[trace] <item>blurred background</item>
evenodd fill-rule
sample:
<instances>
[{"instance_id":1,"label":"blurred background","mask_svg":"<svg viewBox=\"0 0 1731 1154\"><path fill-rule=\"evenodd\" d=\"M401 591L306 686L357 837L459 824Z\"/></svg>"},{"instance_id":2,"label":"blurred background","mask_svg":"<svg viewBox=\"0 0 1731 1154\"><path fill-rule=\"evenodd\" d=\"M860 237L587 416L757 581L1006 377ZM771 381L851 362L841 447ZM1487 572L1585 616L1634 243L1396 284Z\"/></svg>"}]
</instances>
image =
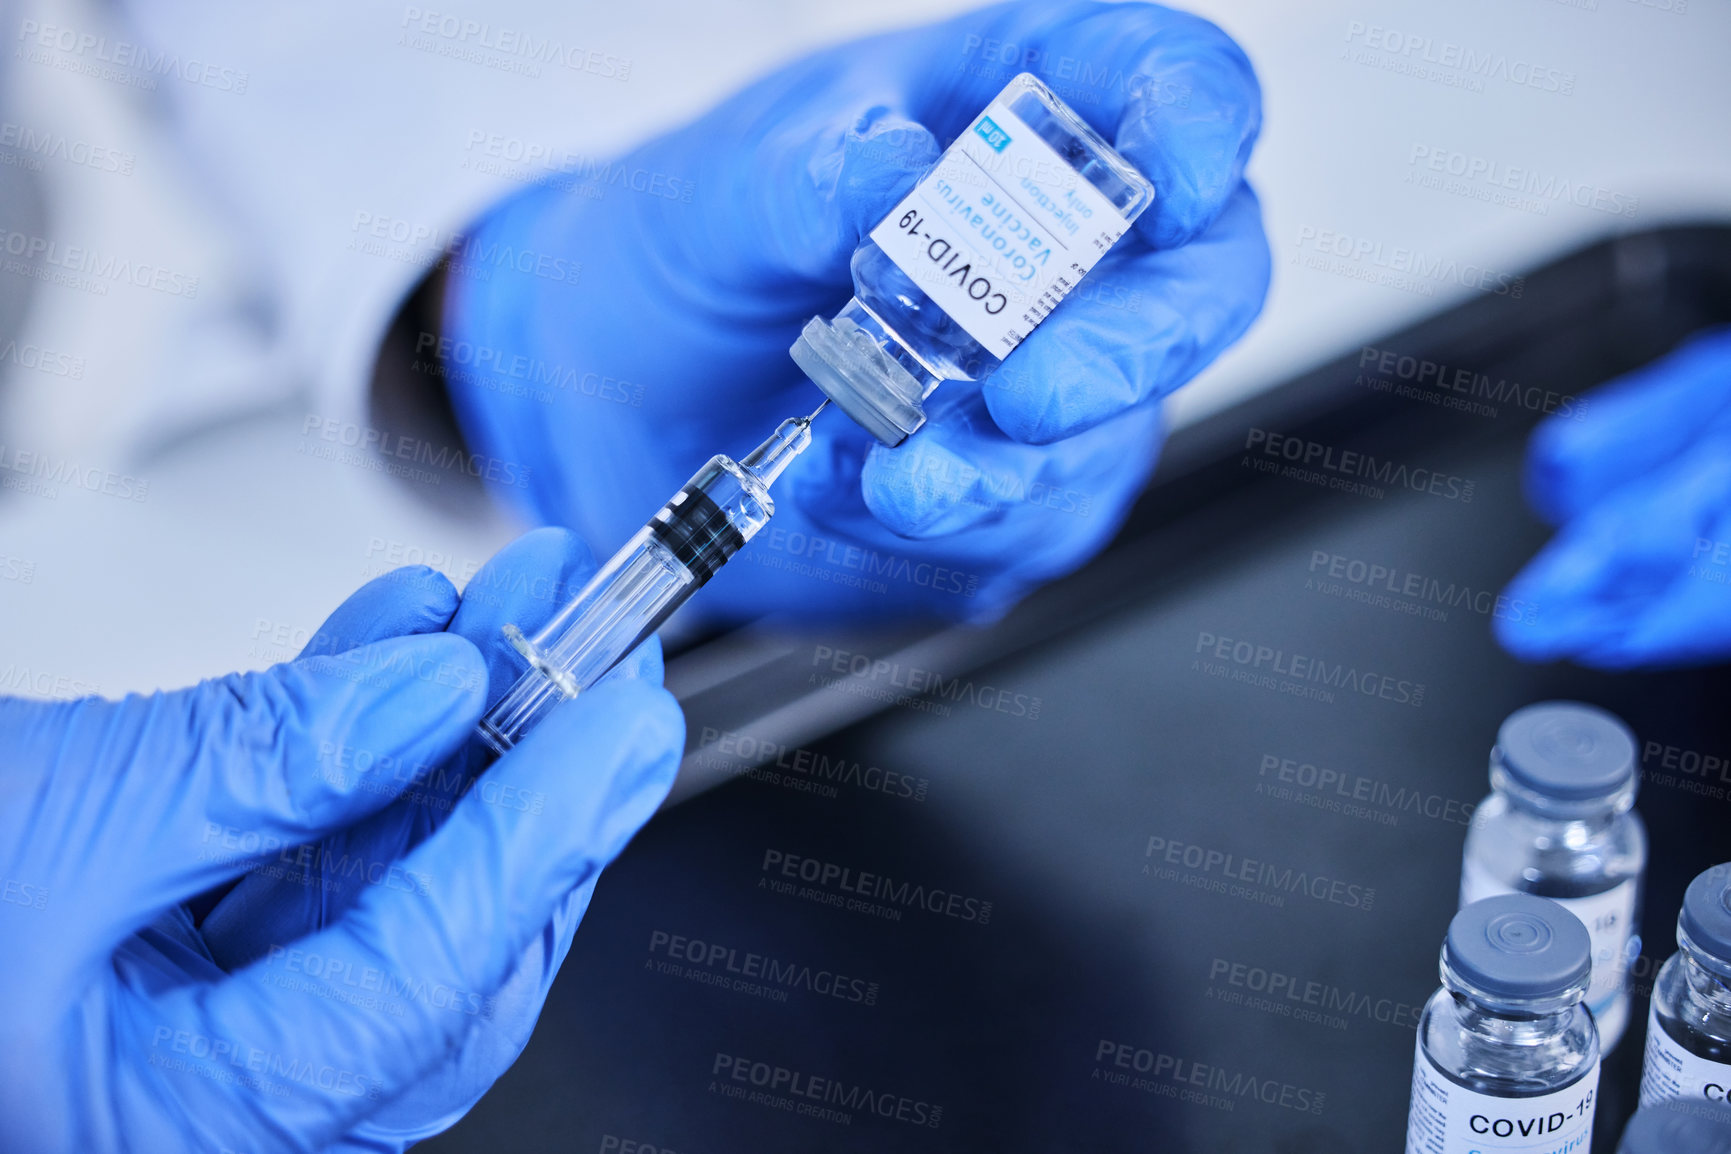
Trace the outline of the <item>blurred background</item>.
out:
<instances>
[{"instance_id":1,"label":"blurred background","mask_svg":"<svg viewBox=\"0 0 1731 1154\"><path fill-rule=\"evenodd\" d=\"M142 501L50 484L48 492L0 489L0 546L35 576L0 588L5 657L42 685L94 686L109 694L175 685L284 658L346 593L378 570L423 559L463 580L515 530L447 492L306 456L308 418L364 422L362 400L384 324L436 254L434 242L543 170L490 155L476 134L602 159L691 116L783 60L864 33L938 18L967 6L945 0L857 5L781 0L759 3L489 4L488 19L599 47L630 65L621 79L559 69L527 76L409 47L403 4L239 6L173 1L131 4L62 0L11 5L0 173L6 184L5 339L44 354L0 358L0 433L8 447L138 479ZM1266 126L1250 167L1277 262L1271 296L1251 334L1172 401L1180 425L1477 292L1459 276L1396 289L1354 276L1376 269L1369 254L1320 271L1300 262L1329 246L1389 256L1403 248L1509 279L1589 240L1731 212L1731 144L1723 130L1731 79L1717 61L1731 15L1721 4L1620 0L1282 4L1193 4L1244 44L1263 83ZM1384 54L1363 55L1369 26L1523 59L1573 79L1567 94L1490 79L1465 89L1389 70ZM29 253L31 237L166 271L162 288L74 282ZM167 47L209 66L206 82L109 67L62 34ZM1507 195L1484 179L1448 175L1471 160L1531 171L1564 195ZM373 239L381 220L406 241Z\"/></svg>"},{"instance_id":2,"label":"blurred background","mask_svg":"<svg viewBox=\"0 0 1731 1154\"><path fill-rule=\"evenodd\" d=\"M1276 262L1269 303L1246 338L1170 401L1175 439L1156 486L1112 552L990 630L798 637L766 627L676 650L668 681L686 704L693 737L677 798L605 878L529 1051L478 1109L428 1149L616 1150L1139 1149L1329 1152L1397 1149L1405 1119L1414 1007L1435 987L1435 950L1454 905L1462 823L1393 809L1359 815L1266 789L1268 758L1325 766L1459 806L1479 798L1497 721L1528 700L1572 695L1616 709L1657 750L1726 751L1723 671L1616 677L1518 665L1496 649L1483 614L1436 620L1384 611L1307 586L1317 556L1383 559L1495 591L1547 536L1520 502L1520 452L1535 413L1458 414L1373 396L1354 372L1366 348L1441 358L1570 395L1662 354L1696 326L1731 320L1730 6L1698 0L1201 1L1192 5L1244 45L1264 86L1265 130L1250 167ZM146 691L291 658L332 607L371 575L424 562L463 582L521 527L472 488L391 477L361 454L320 455L323 428L368 428L367 391L385 327L451 234L545 170L510 159L530 147L603 161L807 50L971 7L945 0L489 4L484 18L594 47L622 67L531 75L451 55L411 31L419 5L310 2L279 6L64 0L0 6L0 531L0 692L49 697ZM1301 419L1476 481L1471 506L1401 492L1374 503L1254 478L1230 458L1247 430ZM768 849L929 879L994 906L992 926L882 922L760 892ZM920 1131L865 1116L845 1127L724 1100L706 1084L717 1053L776 1060L945 1106L943 1126ZM1423 708L1276 696L1193 668L1202 634L1350 657L1424 688ZM1150 837L1292 864L1377 892L1374 911L1237 900L1141 873ZM1640 804L1670 855L1652 870L1636 993L1665 957L1683 884L1726 852L1727 802L1650 781ZM767 999L656 970L675 935L855 976L878 992L866 1006L803 993ZM1100 1082L1105 1045L1217 1066L1302 1090L1317 1109L1178 1101ZM893 687L810 684L820 654L839 650L971 678L1039 703L1033 719L932 704ZM1220 961L1320 981L1377 1011L1309 1021L1221 1000ZM1559 84L1441 79L1371 45L1389 31L1525 61ZM919 798L782 787L775 756L799 748L922 782ZM1642 1038L1638 1023L1607 1069L1600 1151L1631 1108ZM163 72L111 63L116 43L168 47L202 68ZM1383 277L1398 252L1447 274Z\"/></svg>"}]
</instances>

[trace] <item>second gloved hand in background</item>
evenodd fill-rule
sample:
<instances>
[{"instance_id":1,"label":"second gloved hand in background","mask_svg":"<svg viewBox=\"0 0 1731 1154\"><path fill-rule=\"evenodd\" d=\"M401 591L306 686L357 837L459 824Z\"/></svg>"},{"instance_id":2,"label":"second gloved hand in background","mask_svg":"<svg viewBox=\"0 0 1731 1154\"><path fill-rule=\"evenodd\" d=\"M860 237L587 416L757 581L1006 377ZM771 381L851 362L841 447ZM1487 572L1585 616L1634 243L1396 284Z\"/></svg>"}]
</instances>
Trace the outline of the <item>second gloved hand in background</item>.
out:
<instances>
[{"instance_id":1,"label":"second gloved hand in background","mask_svg":"<svg viewBox=\"0 0 1731 1154\"><path fill-rule=\"evenodd\" d=\"M1534 433L1527 464L1527 490L1534 507L1559 527L1557 535L1512 583L1508 594L1539 607L1532 621L1498 620L1499 638L1514 654L1529 660L1569 659L1607 669L1703 663L1731 657L1731 328L1698 335L1674 353L1588 395L1588 408L1576 419L1553 417Z\"/></svg>"},{"instance_id":2,"label":"second gloved hand in background","mask_svg":"<svg viewBox=\"0 0 1731 1154\"><path fill-rule=\"evenodd\" d=\"M601 550L616 548L711 453L744 453L786 417L809 411L823 398L786 355L802 324L847 302L851 252L965 125L1020 70L1040 75L1155 183L1156 200L1081 287L983 383L945 382L928 402L929 424L897 449L886 449L836 411L817 422L817 442L781 486L776 523L704 595L708 611L739 617L775 610L868 617L922 611L989 620L1037 584L1081 565L1109 539L1152 470L1161 438L1159 399L1207 365L1251 323L1266 293L1270 261L1257 203L1242 174L1260 125L1260 91L1244 53L1211 23L1158 6L1068 0L995 6L949 22L844 45L798 62L749 87L694 123L647 143L597 176L557 178L505 202L481 224L464 251L512 254L468 275L458 253L448 274L444 336L472 357L448 378L460 420L475 449L530 466L529 516L574 527ZM534 387L512 365L536 366L573 387Z\"/></svg>"}]
</instances>

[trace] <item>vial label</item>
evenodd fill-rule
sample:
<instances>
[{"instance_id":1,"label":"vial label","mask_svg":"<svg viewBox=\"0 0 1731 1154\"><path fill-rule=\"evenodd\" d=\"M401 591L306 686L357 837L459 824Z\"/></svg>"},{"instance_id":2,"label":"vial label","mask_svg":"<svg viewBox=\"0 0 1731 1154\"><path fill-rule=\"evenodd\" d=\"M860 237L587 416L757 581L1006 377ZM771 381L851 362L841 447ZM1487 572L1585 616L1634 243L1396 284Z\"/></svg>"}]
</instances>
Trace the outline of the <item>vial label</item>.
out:
<instances>
[{"instance_id":1,"label":"vial label","mask_svg":"<svg viewBox=\"0 0 1731 1154\"><path fill-rule=\"evenodd\" d=\"M1644 1108L1669 1099L1705 1099L1722 1102L1727 1100L1727 1090L1731 1085L1731 1066L1691 1054L1672 1039L1658 1019L1656 1009L1650 1009L1642 1080L1640 1090L1640 1106Z\"/></svg>"},{"instance_id":2,"label":"vial label","mask_svg":"<svg viewBox=\"0 0 1731 1154\"><path fill-rule=\"evenodd\" d=\"M975 340L999 358L1005 357L1048 315L1128 228L1128 223L1108 199L1081 176L999 98L988 107L870 235L881 250Z\"/></svg>"},{"instance_id":3,"label":"vial label","mask_svg":"<svg viewBox=\"0 0 1731 1154\"><path fill-rule=\"evenodd\" d=\"M1637 887L1635 879L1629 879L1602 893L1580 898L1552 899L1575 915L1588 929L1592 951L1592 968L1589 987L1583 1000L1601 1022L1601 1033L1606 1033L1606 1012L1624 991L1625 975L1630 959L1630 943L1633 932ZM1517 892L1512 887L1493 878L1482 867L1469 863L1463 868L1460 904L1462 908L1482 898Z\"/></svg>"},{"instance_id":4,"label":"vial label","mask_svg":"<svg viewBox=\"0 0 1731 1154\"><path fill-rule=\"evenodd\" d=\"M1474 1154L1496 1152L1528 1152L1548 1154L1587 1154L1591 1137L1599 1076L1599 1063L1566 1089L1534 1097L1504 1098L1472 1091L1447 1079L1425 1053L1421 1040L1416 1051L1406 1154Z\"/></svg>"}]
</instances>

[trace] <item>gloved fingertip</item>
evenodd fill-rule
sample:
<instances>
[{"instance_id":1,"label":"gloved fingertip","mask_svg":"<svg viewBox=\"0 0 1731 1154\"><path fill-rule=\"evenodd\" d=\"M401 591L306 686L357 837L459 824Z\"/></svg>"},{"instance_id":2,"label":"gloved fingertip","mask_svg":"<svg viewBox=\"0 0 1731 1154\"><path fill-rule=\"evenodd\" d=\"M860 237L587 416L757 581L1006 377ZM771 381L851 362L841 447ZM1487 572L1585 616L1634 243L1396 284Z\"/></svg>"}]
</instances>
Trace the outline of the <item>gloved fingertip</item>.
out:
<instances>
[{"instance_id":1,"label":"gloved fingertip","mask_svg":"<svg viewBox=\"0 0 1731 1154\"><path fill-rule=\"evenodd\" d=\"M1214 222L1238 185L1261 128L1261 91L1254 69L1240 46L1215 25L1198 18L1187 35L1182 58L1154 61L1158 74L1145 82L1117 134L1116 145L1155 185L1155 200L1135 225L1158 250L1178 247L1191 242Z\"/></svg>"},{"instance_id":2,"label":"gloved fingertip","mask_svg":"<svg viewBox=\"0 0 1731 1154\"><path fill-rule=\"evenodd\" d=\"M994 514L994 506L978 491L982 471L954 452L929 431L925 437L892 449L876 444L868 454L861 476L861 489L866 506L883 525L898 536L918 540L957 533L978 524Z\"/></svg>"},{"instance_id":3,"label":"gloved fingertip","mask_svg":"<svg viewBox=\"0 0 1731 1154\"><path fill-rule=\"evenodd\" d=\"M843 135L835 194L842 219L855 243L875 226L942 152L934 135L921 124L898 115L884 105L870 107L854 121Z\"/></svg>"},{"instance_id":4,"label":"gloved fingertip","mask_svg":"<svg viewBox=\"0 0 1731 1154\"><path fill-rule=\"evenodd\" d=\"M1090 340L1091 334L1070 326L1071 343L1059 345L1049 337L1039 345L1017 350L1027 358L1014 368L1002 367L981 387L986 407L996 427L1012 440L1031 445L1049 445L1069 439L1129 410L1144 398L1144 387L1140 388L1121 359L1125 350L1106 347L1109 343ZM1157 342L1160 338L1150 335L1146 339Z\"/></svg>"},{"instance_id":5,"label":"gloved fingertip","mask_svg":"<svg viewBox=\"0 0 1731 1154\"><path fill-rule=\"evenodd\" d=\"M561 525L544 525L528 531L502 548L482 568L482 572L492 567L508 571L539 574L541 570L552 569L564 578L592 573L596 566L593 552L583 537L572 529Z\"/></svg>"},{"instance_id":6,"label":"gloved fingertip","mask_svg":"<svg viewBox=\"0 0 1731 1154\"><path fill-rule=\"evenodd\" d=\"M1495 618L1492 623L1494 636L1503 649L1519 660L1531 663L1541 663L1553 660L1560 654L1554 632L1529 621L1506 618Z\"/></svg>"},{"instance_id":7,"label":"gloved fingertip","mask_svg":"<svg viewBox=\"0 0 1731 1154\"><path fill-rule=\"evenodd\" d=\"M1003 365L982 383L982 394L988 413L997 427L1008 437L1023 444L1046 445L1071 434L1073 419L1066 411L1058 392L1052 385L1050 378L1025 370L1018 364L1014 369Z\"/></svg>"},{"instance_id":8,"label":"gloved fingertip","mask_svg":"<svg viewBox=\"0 0 1731 1154\"><path fill-rule=\"evenodd\" d=\"M454 586L445 575L426 565L412 565L393 569L365 583L328 617L299 655L301 659L340 652L391 637L442 631L455 613L460 599Z\"/></svg>"},{"instance_id":9,"label":"gloved fingertip","mask_svg":"<svg viewBox=\"0 0 1731 1154\"><path fill-rule=\"evenodd\" d=\"M437 616L442 610L447 621L450 612L454 612L458 597L454 584L443 572L424 564L413 564L395 568L373 579L384 587L418 600L429 617Z\"/></svg>"},{"instance_id":10,"label":"gloved fingertip","mask_svg":"<svg viewBox=\"0 0 1731 1154\"><path fill-rule=\"evenodd\" d=\"M1599 489L1588 482L1592 455L1591 446L1584 443L1582 422L1566 419L1551 419L1540 423L1530 436L1522 477L1523 491L1530 507L1549 524L1559 527L1571 520L1596 498Z\"/></svg>"}]
</instances>

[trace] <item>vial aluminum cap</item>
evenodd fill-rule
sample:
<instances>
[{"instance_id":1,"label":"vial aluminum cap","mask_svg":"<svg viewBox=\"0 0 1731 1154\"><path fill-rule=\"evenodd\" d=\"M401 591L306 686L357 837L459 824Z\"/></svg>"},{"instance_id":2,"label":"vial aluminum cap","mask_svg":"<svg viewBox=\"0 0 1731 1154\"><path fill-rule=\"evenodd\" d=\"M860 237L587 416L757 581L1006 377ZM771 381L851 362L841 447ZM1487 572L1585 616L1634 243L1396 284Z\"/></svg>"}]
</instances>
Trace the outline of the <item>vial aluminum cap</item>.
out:
<instances>
[{"instance_id":1,"label":"vial aluminum cap","mask_svg":"<svg viewBox=\"0 0 1731 1154\"><path fill-rule=\"evenodd\" d=\"M1727 972L1731 972L1731 863L1724 863L1710 868L1695 878L1686 890L1679 920L1680 933L1686 934L1694 946L1722 963Z\"/></svg>"},{"instance_id":2,"label":"vial aluminum cap","mask_svg":"<svg viewBox=\"0 0 1731 1154\"><path fill-rule=\"evenodd\" d=\"M1511 714L1500 727L1494 757L1514 782L1539 794L1563 800L1580 801L1613 794L1626 787L1635 776L1637 744L1629 728L1609 712L1582 703L1561 701L1533 704Z\"/></svg>"},{"instance_id":3,"label":"vial aluminum cap","mask_svg":"<svg viewBox=\"0 0 1731 1154\"><path fill-rule=\"evenodd\" d=\"M1537 999L1559 996L1588 978L1591 960L1591 942L1585 926L1575 915L1549 899L1518 893L1489 897L1464 907L1451 921L1445 943L1445 959L1450 969L1473 988L1496 998Z\"/></svg>"},{"instance_id":4,"label":"vial aluminum cap","mask_svg":"<svg viewBox=\"0 0 1731 1154\"><path fill-rule=\"evenodd\" d=\"M1627 1125L1616 1154L1726 1154L1731 1151L1731 1105L1699 1098L1666 1101L1638 1111Z\"/></svg>"}]
</instances>

